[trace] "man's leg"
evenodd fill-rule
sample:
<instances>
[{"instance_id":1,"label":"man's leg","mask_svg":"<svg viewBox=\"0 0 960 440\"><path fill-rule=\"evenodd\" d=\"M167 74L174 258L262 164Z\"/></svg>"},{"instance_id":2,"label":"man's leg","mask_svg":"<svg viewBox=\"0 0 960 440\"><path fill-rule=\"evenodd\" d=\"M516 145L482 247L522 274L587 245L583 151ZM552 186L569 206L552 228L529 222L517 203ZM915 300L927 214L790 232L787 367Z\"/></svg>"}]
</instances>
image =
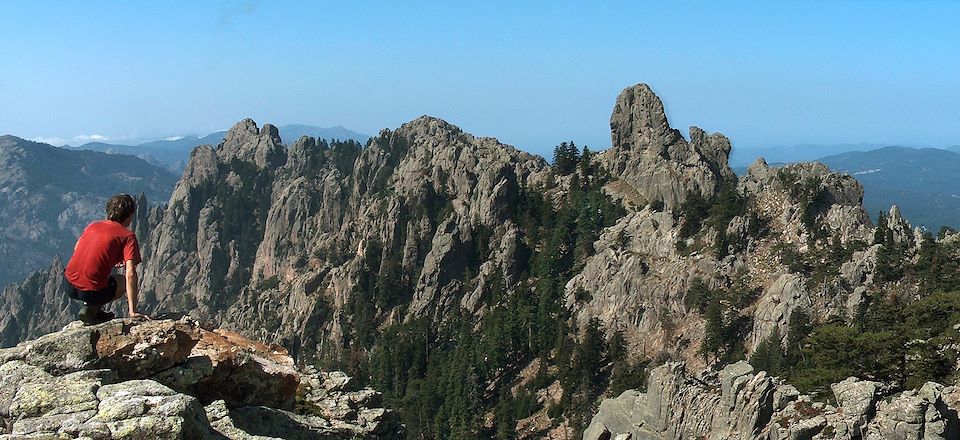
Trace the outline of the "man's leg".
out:
<instances>
[{"instance_id":1,"label":"man's leg","mask_svg":"<svg viewBox=\"0 0 960 440\"><path fill-rule=\"evenodd\" d=\"M112 277L115 281L117 286L115 295L110 302L111 302L124 297L126 294L126 279L123 275L113 274Z\"/></svg>"},{"instance_id":2,"label":"man's leg","mask_svg":"<svg viewBox=\"0 0 960 440\"><path fill-rule=\"evenodd\" d=\"M111 299L104 304L95 306L91 306L95 321L100 322L113 319L115 315L111 312L104 312L103 310L105 306L120 298L124 297L126 292L126 287L125 278L120 275L111 275L113 283L116 285L116 289Z\"/></svg>"}]
</instances>

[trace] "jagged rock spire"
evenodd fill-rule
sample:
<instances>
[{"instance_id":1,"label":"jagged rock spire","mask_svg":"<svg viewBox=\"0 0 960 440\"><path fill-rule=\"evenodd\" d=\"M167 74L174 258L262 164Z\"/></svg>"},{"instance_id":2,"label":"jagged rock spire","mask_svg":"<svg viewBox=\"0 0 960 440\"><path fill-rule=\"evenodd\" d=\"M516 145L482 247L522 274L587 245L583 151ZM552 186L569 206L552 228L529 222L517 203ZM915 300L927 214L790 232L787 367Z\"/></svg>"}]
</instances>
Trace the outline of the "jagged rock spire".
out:
<instances>
[{"instance_id":1,"label":"jagged rock spire","mask_svg":"<svg viewBox=\"0 0 960 440\"><path fill-rule=\"evenodd\" d=\"M641 83L625 89L618 97L610 119L612 147L606 155L605 160L611 173L630 184L649 202L662 201L668 208L682 203L689 191L694 191L707 196L712 195L722 182L737 179L727 163L731 147L730 141L722 134L708 134L698 127L690 127L691 141L685 140L679 131L670 126L661 101L646 84Z\"/></svg>"},{"instance_id":2,"label":"jagged rock spire","mask_svg":"<svg viewBox=\"0 0 960 440\"><path fill-rule=\"evenodd\" d=\"M228 131L223 141L218 148L218 154L222 160L226 161L232 158L236 158L254 163L260 167L277 167L283 165L286 160L286 154L277 127L270 124L264 124L262 128L258 128L256 122L248 118L239 122Z\"/></svg>"},{"instance_id":3,"label":"jagged rock spire","mask_svg":"<svg viewBox=\"0 0 960 440\"><path fill-rule=\"evenodd\" d=\"M648 85L641 83L623 90L618 97L610 120L612 144L613 148L622 151L628 151L636 148L643 149L653 148L658 149L671 145L682 138L678 131L670 127L661 100L656 96Z\"/></svg>"}]
</instances>

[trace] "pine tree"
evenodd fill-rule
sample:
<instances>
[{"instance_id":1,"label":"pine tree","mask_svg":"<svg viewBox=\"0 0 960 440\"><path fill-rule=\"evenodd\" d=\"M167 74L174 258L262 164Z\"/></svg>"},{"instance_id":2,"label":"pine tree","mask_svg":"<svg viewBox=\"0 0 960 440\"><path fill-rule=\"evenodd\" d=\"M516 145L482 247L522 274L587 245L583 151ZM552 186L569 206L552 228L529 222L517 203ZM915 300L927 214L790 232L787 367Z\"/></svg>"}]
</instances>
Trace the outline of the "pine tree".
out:
<instances>
[{"instance_id":1,"label":"pine tree","mask_svg":"<svg viewBox=\"0 0 960 440\"><path fill-rule=\"evenodd\" d=\"M553 166L559 175L567 175L573 172L576 168L580 160L579 153L576 146L573 142L564 142L554 148L554 157Z\"/></svg>"},{"instance_id":2,"label":"pine tree","mask_svg":"<svg viewBox=\"0 0 960 440\"><path fill-rule=\"evenodd\" d=\"M774 327L773 331L759 343L754 352L750 358L749 363L757 369L766 371L771 375L779 376L785 371L785 354L781 346L782 336L779 327Z\"/></svg>"}]
</instances>

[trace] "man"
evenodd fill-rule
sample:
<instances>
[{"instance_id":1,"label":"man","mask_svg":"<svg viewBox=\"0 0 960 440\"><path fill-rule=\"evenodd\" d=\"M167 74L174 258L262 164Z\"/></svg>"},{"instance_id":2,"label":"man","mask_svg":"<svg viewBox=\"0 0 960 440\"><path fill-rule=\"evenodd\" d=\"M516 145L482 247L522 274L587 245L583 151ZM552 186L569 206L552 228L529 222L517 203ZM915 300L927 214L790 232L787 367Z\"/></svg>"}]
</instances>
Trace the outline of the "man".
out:
<instances>
[{"instance_id":1,"label":"man","mask_svg":"<svg viewBox=\"0 0 960 440\"><path fill-rule=\"evenodd\" d=\"M70 297L85 303L79 314L79 319L88 324L104 322L114 318L114 313L101 310L104 305L126 295L128 302L128 315L133 318L150 318L137 312L138 286L137 266L141 261L139 246L136 236L129 228L136 210L135 200L129 194L119 194L110 198L106 205L107 220L93 222L85 229L75 246L74 253L65 270L65 277L71 286ZM124 276L111 274L113 267L124 267Z\"/></svg>"}]
</instances>

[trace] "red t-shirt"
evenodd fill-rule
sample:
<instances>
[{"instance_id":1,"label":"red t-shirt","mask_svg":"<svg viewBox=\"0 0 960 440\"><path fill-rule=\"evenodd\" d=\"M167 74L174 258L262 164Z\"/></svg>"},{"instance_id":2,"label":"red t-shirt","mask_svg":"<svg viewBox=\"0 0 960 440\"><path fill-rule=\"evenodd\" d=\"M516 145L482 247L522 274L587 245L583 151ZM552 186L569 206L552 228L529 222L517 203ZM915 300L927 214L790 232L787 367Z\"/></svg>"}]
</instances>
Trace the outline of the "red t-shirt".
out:
<instances>
[{"instance_id":1,"label":"red t-shirt","mask_svg":"<svg viewBox=\"0 0 960 440\"><path fill-rule=\"evenodd\" d=\"M95 291L107 287L111 269L120 263L130 260L137 264L141 263L141 258L137 239L134 233L117 222L106 220L92 223L86 228L80 237L74 253L65 270L65 276L70 283L79 290L86 291Z\"/></svg>"}]
</instances>

